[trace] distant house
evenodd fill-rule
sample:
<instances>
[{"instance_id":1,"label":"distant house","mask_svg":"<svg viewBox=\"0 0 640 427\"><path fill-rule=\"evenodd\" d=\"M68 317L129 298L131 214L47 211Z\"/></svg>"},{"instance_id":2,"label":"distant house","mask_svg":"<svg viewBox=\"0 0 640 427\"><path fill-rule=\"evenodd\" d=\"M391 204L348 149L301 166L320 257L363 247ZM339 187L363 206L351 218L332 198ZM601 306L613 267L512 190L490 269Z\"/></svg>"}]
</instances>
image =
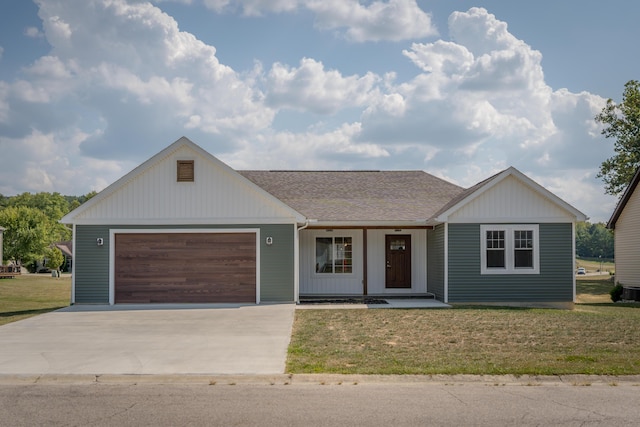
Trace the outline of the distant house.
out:
<instances>
[{"instance_id":1,"label":"distant house","mask_svg":"<svg viewBox=\"0 0 640 427\"><path fill-rule=\"evenodd\" d=\"M73 254L72 241L63 241L61 242L54 243L55 247L59 249L62 253L64 258L63 264L59 267L61 271L71 271L72 267Z\"/></svg>"},{"instance_id":2,"label":"distant house","mask_svg":"<svg viewBox=\"0 0 640 427\"><path fill-rule=\"evenodd\" d=\"M308 297L365 296L432 296L444 302L571 305L575 297L575 222L585 220L586 216L514 168L509 168L466 190L422 171L236 171L186 138L181 138L130 172L61 220L74 226L73 303L263 302L296 301Z\"/></svg>"},{"instance_id":3,"label":"distant house","mask_svg":"<svg viewBox=\"0 0 640 427\"><path fill-rule=\"evenodd\" d=\"M624 192L615 209L607 225L608 228L614 230L615 234L614 246L615 256L615 280L628 288L636 287L640 287L640 189L637 188L640 181L640 168L636 172L631 182ZM637 296L640 298L640 291Z\"/></svg>"}]
</instances>

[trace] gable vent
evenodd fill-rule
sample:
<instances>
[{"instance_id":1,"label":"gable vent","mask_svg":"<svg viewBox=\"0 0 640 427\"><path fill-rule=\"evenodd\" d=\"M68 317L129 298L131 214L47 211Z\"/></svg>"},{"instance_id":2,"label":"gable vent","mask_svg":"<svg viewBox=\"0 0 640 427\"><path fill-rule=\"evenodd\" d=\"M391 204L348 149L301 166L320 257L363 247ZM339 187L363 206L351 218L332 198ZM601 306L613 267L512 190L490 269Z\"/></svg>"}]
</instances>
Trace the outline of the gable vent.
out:
<instances>
[{"instance_id":1,"label":"gable vent","mask_svg":"<svg viewBox=\"0 0 640 427\"><path fill-rule=\"evenodd\" d=\"M177 182L194 182L194 160L177 160Z\"/></svg>"}]
</instances>

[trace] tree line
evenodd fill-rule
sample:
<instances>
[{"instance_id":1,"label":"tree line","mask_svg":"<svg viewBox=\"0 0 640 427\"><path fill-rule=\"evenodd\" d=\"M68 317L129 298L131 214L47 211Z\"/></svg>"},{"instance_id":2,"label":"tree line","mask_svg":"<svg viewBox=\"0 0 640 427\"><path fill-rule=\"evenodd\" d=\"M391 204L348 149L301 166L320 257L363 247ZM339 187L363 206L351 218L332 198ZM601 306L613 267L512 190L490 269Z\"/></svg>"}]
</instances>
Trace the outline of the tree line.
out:
<instances>
[{"instance_id":1,"label":"tree line","mask_svg":"<svg viewBox=\"0 0 640 427\"><path fill-rule=\"evenodd\" d=\"M5 196L0 193L0 227L6 228L3 234L3 252L4 260L0 260L0 264L9 263L31 267L35 267L37 263L46 259L52 269L58 269L64 261L64 257L60 250L53 243L71 240L72 230L65 225L58 223L62 217L94 196L97 192L91 192L82 196L65 196L58 193L41 192L36 194L24 193L13 196Z\"/></svg>"},{"instance_id":2,"label":"tree line","mask_svg":"<svg viewBox=\"0 0 640 427\"><path fill-rule=\"evenodd\" d=\"M607 229L604 223L592 223L588 222L580 222L576 224L576 255L581 258L591 258L614 259L614 235L612 230Z\"/></svg>"}]
</instances>

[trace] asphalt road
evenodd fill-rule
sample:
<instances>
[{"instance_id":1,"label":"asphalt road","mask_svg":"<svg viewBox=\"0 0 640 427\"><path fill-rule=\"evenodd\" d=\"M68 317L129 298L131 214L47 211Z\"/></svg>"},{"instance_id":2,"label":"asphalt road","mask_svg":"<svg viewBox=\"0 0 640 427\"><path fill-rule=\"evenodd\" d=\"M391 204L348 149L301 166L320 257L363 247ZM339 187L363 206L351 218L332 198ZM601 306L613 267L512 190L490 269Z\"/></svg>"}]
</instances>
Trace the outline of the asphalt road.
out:
<instances>
[{"instance_id":1,"label":"asphalt road","mask_svg":"<svg viewBox=\"0 0 640 427\"><path fill-rule=\"evenodd\" d=\"M461 383L430 383L298 384L245 384L222 382L214 384L177 384L169 385L147 384L0 384L0 425L5 426L206 426L395 426L437 425L442 426L500 426L507 425L530 426L637 425L640 418L639 391L638 384L544 384L540 385L518 384L501 385L483 382Z\"/></svg>"}]
</instances>

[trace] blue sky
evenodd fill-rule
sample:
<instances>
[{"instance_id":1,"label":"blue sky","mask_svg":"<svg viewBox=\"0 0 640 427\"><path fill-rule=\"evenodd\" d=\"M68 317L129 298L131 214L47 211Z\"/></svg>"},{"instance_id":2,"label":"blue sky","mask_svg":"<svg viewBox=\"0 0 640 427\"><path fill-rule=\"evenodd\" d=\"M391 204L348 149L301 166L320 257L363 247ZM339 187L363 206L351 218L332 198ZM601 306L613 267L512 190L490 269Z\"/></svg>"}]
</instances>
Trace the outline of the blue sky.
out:
<instances>
[{"instance_id":1,"label":"blue sky","mask_svg":"<svg viewBox=\"0 0 640 427\"><path fill-rule=\"evenodd\" d=\"M3 0L0 13L0 194L11 195L26 191L52 191L78 195L103 188L183 135L237 169L422 169L466 187L512 165L584 212L594 221L607 221L617 199L604 194L602 182L595 177L600 162L613 154L611 141L605 141L593 119L609 97L619 101L626 81L640 78L637 52L639 3L626 1L540 1L536 2L443 0L426 1L284 0Z\"/></svg>"}]
</instances>

